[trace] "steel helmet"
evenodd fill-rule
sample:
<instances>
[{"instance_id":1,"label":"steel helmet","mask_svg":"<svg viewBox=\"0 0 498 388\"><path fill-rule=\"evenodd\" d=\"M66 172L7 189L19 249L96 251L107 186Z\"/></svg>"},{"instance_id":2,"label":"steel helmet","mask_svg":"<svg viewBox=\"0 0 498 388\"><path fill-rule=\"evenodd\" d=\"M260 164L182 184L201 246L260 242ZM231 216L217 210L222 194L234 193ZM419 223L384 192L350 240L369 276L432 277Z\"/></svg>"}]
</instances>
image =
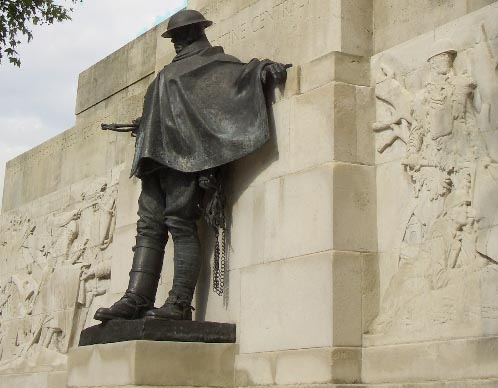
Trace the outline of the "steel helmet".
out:
<instances>
[{"instance_id":1,"label":"steel helmet","mask_svg":"<svg viewBox=\"0 0 498 388\"><path fill-rule=\"evenodd\" d=\"M171 17L168 23L168 29L161 36L165 38L171 38L171 32L175 29L186 26L196 24L201 24L205 29L213 24L213 22L208 20L199 12L195 10L182 10L171 16Z\"/></svg>"},{"instance_id":2,"label":"steel helmet","mask_svg":"<svg viewBox=\"0 0 498 388\"><path fill-rule=\"evenodd\" d=\"M429 60L435 56L444 53L449 53L453 55L454 56L456 56L457 52L457 51L454 44L451 40L447 39L442 39L435 42L432 47L431 52L427 60Z\"/></svg>"},{"instance_id":3,"label":"steel helmet","mask_svg":"<svg viewBox=\"0 0 498 388\"><path fill-rule=\"evenodd\" d=\"M448 195L444 203L444 209L447 211L460 205L465 204L470 205L471 203L471 198L469 194L464 190L459 189L453 192Z\"/></svg>"}]
</instances>

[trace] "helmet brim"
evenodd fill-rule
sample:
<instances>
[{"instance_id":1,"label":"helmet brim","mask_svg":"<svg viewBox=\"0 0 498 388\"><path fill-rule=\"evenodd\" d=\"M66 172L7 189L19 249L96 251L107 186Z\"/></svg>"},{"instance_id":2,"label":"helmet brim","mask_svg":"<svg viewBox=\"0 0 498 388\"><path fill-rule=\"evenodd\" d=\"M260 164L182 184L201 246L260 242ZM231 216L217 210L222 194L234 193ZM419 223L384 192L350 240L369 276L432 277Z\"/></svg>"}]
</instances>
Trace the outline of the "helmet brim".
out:
<instances>
[{"instance_id":1,"label":"helmet brim","mask_svg":"<svg viewBox=\"0 0 498 388\"><path fill-rule=\"evenodd\" d=\"M439 51L438 51L432 54L427 58L427 62L431 59L438 55L446 53L450 54L454 57L458 56L457 55L457 51L453 49L447 49L449 50Z\"/></svg>"},{"instance_id":2,"label":"helmet brim","mask_svg":"<svg viewBox=\"0 0 498 388\"><path fill-rule=\"evenodd\" d=\"M172 37L172 33L173 31L186 26L190 25L201 24L203 28L207 28L213 24L213 22L208 20L204 21L202 21L195 23L186 23L182 25L175 26L174 28L168 30L162 34L160 35L164 38L170 38Z\"/></svg>"}]
</instances>

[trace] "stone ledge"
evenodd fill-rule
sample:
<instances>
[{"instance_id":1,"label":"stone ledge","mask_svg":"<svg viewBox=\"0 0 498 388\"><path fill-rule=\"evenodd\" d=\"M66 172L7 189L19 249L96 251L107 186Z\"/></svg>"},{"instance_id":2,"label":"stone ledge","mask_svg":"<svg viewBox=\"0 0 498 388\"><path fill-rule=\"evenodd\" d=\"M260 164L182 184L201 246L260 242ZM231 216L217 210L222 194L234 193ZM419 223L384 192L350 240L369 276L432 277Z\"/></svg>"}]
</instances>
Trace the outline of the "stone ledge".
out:
<instances>
[{"instance_id":1,"label":"stone ledge","mask_svg":"<svg viewBox=\"0 0 498 388\"><path fill-rule=\"evenodd\" d=\"M406 383L371 385L365 385L364 388L496 388L498 385L498 380L494 379L490 380L473 380L451 381L442 381L426 383Z\"/></svg>"},{"instance_id":2,"label":"stone ledge","mask_svg":"<svg viewBox=\"0 0 498 388\"><path fill-rule=\"evenodd\" d=\"M327 348L316 348L270 352L237 355L235 363L235 383L237 387L274 386L291 387L296 386L307 387L336 386L331 384L358 384L361 380L361 348L329 347Z\"/></svg>"},{"instance_id":3,"label":"stone ledge","mask_svg":"<svg viewBox=\"0 0 498 388\"><path fill-rule=\"evenodd\" d=\"M362 381L372 384L393 383L416 383L442 381L483 380L498 379L498 337L482 337L474 338L396 345L376 346L363 349L362 360Z\"/></svg>"},{"instance_id":4,"label":"stone ledge","mask_svg":"<svg viewBox=\"0 0 498 388\"><path fill-rule=\"evenodd\" d=\"M295 385L263 385L251 386L251 388L496 388L498 385L498 380L492 379L494 380L471 380L450 382L450 381L427 383L387 384L374 385L368 384L317 384ZM121 388L136 388L134 387L118 387ZM143 388L153 388L151 387L140 387ZM108 387L112 388L116 387Z\"/></svg>"},{"instance_id":5,"label":"stone ledge","mask_svg":"<svg viewBox=\"0 0 498 388\"><path fill-rule=\"evenodd\" d=\"M80 337L79 346L86 346L90 345L142 340L155 341L196 342L209 343L235 343L236 337L236 325L232 324L209 322L185 321L174 321L148 318L150 319L128 320L114 320L84 329Z\"/></svg>"},{"instance_id":6,"label":"stone ledge","mask_svg":"<svg viewBox=\"0 0 498 388\"><path fill-rule=\"evenodd\" d=\"M65 372L35 372L37 373L15 374L0 374L0 388L66 388L66 380L67 376Z\"/></svg>"},{"instance_id":7,"label":"stone ledge","mask_svg":"<svg viewBox=\"0 0 498 388\"><path fill-rule=\"evenodd\" d=\"M312 385L273 385L253 386L250 388L370 388L369 386L360 384L359 385L339 384L314 384ZM110 386L88 387L77 387L80 388L161 388L157 386L127 385L124 386L120 385L118 386L114 385ZM167 386L170 388L199 388L201 387L187 386ZM485 386L485 388L494 388L489 386ZM455 387L458 388L469 388L467 387ZM412 388L411 386L406 388ZM377 388L376 386L371 388ZM383 386L378 388L384 388ZM391 388L390 386L385 388ZM398 387L400 388L404 388L406 387ZM452 387L446 387L449 388L454 388ZM398 388L397 386L393 388Z\"/></svg>"},{"instance_id":8,"label":"stone ledge","mask_svg":"<svg viewBox=\"0 0 498 388\"><path fill-rule=\"evenodd\" d=\"M370 86L370 58L345 53L337 51L334 51L302 65L300 90L303 94L333 81L362 86Z\"/></svg>"},{"instance_id":9,"label":"stone ledge","mask_svg":"<svg viewBox=\"0 0 498 388\"><path fill-rule=\"evenodd\" d=\"M238 347L234 344L215 344L143 341L131 341L111 344L87 346L70 350L68 360L68 387L75 388L127 386L193 386L212 387L233 386L234 378L234 362Z\"/></svg>"},{"instance_id":10,"label":"stone ledge","mask_svg":"<svg viewBox=\"0 0 498 388\"><path fill-rule=\"evenodd\" d=\"M393 384L370 385L360 384L317 384L295 385L263 385L253 386L250 388L496 388L498 385L498 380L467 380L469 381L446 382L423 383ZM124 386L112 386L90 387L77 387L80 388L157 388L159 387L147 386L128 385ZM169 388L195 388L192 386L189 387L185 386L169 386Z\"/></svg>"}]
</instances>

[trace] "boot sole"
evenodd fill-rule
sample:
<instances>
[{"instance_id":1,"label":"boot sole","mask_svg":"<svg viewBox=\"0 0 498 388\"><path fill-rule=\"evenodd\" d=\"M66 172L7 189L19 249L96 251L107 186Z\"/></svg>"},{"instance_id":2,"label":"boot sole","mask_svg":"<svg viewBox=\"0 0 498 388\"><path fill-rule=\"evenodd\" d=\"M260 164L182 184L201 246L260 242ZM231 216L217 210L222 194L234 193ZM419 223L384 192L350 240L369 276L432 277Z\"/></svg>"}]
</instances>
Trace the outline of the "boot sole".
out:
<instances>
[{"instance_id":1,"label":"boot sole","mask_svg":"<svg viewBox=\"0 0 498 388\"><path fill-rule=\"evenodd\" d=\"M127 318L115 316L111 314L99 313L100 314L95 313L94 318L94 319L99 321L106 322L112 320L129 320L138 319L136 318Z\"/></svg>"}]
</instances>

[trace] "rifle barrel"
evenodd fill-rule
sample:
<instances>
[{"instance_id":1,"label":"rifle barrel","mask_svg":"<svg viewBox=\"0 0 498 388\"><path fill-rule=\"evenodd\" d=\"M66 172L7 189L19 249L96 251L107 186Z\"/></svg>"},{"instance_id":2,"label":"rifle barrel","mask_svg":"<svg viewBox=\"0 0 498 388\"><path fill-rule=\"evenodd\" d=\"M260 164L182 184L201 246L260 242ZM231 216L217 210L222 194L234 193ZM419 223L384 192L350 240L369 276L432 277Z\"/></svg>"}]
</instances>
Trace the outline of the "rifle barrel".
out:
<instances>
[{"instance_id":1,"label":"rifle barrel","mask_svg":"<svg viewBox=\"0 0 498 388\"><path fill-rule=\"evenodd\" d=\"M134 124L108 124L102 123L101 125L101 129L104 130L109 130L119 132L128 132L132 131L137 128L138 128L138 126Z\"/></svg>"}]
</instances>

